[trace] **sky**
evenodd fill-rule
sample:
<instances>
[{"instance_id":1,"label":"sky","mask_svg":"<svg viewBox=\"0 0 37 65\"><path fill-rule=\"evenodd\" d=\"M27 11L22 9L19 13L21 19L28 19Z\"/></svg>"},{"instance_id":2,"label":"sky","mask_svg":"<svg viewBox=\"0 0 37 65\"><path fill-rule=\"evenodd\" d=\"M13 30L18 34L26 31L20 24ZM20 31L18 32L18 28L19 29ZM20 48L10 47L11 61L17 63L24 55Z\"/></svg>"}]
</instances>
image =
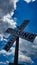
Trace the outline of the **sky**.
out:
<instances>
[{"instance_id":1,"label":"sky","mask_svg":"<svg viewBox=\"0 0 37 65\"><path fill-rule=\"evenodd\" d=\"M4 49L3 49L5 45L6 43L7 45L7 43L10 39L10 38L13 36L4 32L9 28L9 27L14 29L18 28L16 27L19 26L23 21L28 19L29 20L30 20L29 24L28 24L24 30L24 31L37 34L37 0L0 0L0 65L8 65L9 62L14 62L14 58L15 46L15 41L13 45L7 53ZM24 65L37 65L37 36L32 44L31 42L30 42L26 40L24 40L20 38L19 41L19 56L18 63L20 63Z\"/></svg>"}]
</instances>

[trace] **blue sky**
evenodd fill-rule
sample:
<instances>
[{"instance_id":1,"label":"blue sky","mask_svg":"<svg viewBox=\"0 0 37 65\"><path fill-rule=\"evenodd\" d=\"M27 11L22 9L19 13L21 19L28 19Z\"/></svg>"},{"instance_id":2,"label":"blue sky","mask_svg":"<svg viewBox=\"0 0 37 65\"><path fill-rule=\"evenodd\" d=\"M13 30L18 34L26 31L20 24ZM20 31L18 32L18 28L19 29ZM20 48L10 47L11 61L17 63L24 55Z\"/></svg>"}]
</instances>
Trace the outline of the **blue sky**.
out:
<instances>
[{"instance_id":1,"label":"blue sky","mask_svg":"<svg viewBox=\"0 0 37 65\"><path fill-rule=\"evenodd\" d=\"M27 26L25 30L31 32L37 33L37 2L35 1L36 2L32 2L28 3L22 0L20 0L17 4L17 9L16 7L15 14L12 16L17 18L17 24L22 24L20 23L27 19L31 21L30 22L28 26L28 28Z\"/></svg>"},{"instance_id":2,"label":"blue sky","mask_svg":"<svg viewBox=\"0 0 37 65\"><path fill-rule=\"evenodd\" d=\"M8 7L10 6L11 8L8 8L8 9L6 8L6 11L3 3L4 3L4 1L2 1L0 0L0 3L3 2L2 5L0 4L1 5L1 7L0 7L0 12L1 14L0 14L1 16L0 16L0 24L2 22L2 24L0 25L0 65L8 65L9 62L13 62L13 59L14 59L14 51L15 51L15 42L14 45L10 48L9 52L7 52L3 48L10 38L12 37L12 35L9 36L7 34L6 35L4 31L7 29L8 27L15 28L16 27L16 25L19 26L24 20L27 20L27 19L30 20L29 24L26 26L26 28L24 29L24 31L31 32L31 33L34 33L37 34L37 1L34 1L34 2L27 2L23 0L15 0L15 1L12 1L11 5L9 2L5 2L6 5L5 6L7 6L8 5ZM33 43L30 42L22 39L21 38L19 43L19 63L22 63L23 65L37 65L37 36ZM7 38L3 39L3 36L5 35L5 37L7 37ZM2 7L3 10L1 11L1 7ZM19 1L16 3L16 1ZM14 10L11 12L11 10ZM2 11L5 11L2 13ZM15 6L13 4L15 4ZM7 16L6 14L8 14ZM8 0L11 1L11 0ZM3 5L3 7L2 6ZM4 7L4 9L3 8ZM4 20L2 21L2 20ZM9 4L9 5L8 4ZM10 13L11 12L11 13ZM10 15L11 14L11 15ZM5 16L6 15L6 16ZM3 18L4 17L4 18ZM4 34L4 35L3 35ZM8 37L7 36L8 36Z\"/></svg>"}]
</instances>

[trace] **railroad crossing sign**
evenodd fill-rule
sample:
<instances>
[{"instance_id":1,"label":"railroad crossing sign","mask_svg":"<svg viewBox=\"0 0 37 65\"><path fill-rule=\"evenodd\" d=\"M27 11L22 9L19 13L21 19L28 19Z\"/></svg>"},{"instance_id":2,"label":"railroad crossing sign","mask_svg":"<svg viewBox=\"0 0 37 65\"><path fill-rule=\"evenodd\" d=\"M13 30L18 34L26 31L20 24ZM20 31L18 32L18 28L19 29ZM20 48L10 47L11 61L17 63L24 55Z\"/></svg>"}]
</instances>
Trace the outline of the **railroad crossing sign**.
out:
<instances>
[{"instance_id":1,"label":"railroad crossing sign","mask_svg":"<svg viewBox=\"0 0 37 65\"><path fill-rule=\"evenodd\" d=\"M23 31L23 30L29 22L29 20L25 20L17 29L17 30L10 28L7 29L6 32L12 34L13 36L14 37L9 40L11 41L8 41L8 42L5 46L4 48L7 52L16 40L15 52L14 63L14 65L18 65L18 55L19 43L19 37L31 42L33 42L35 38L37 35L35 34L30 33ZM9 65L13 65L13 63L9 63Z\"/></svg>"}]
</instances>

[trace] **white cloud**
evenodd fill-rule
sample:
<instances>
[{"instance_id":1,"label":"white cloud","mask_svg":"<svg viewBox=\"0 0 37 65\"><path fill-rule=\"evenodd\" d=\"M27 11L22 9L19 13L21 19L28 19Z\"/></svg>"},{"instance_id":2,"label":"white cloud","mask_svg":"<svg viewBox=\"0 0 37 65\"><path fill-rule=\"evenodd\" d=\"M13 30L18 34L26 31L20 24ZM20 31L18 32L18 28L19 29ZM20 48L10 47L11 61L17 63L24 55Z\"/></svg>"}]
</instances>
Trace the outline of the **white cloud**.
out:
<instances>
[{"instance_id":1,"label":"white cloud","mask_svg":"<svg viewBox=\"0 0 37 65\"><path fill-rule=\"evenodd\" d=\"M32 1L30 0L23 0L26 1L28 3Z\"/></svg>"},{"instance_id":2,"label":"white cloud","mask_svg":"<svg viewBox=\"0 0 37 65\"><path fill-rule=\"evenodd\" d=\"M19 59L18 57L19 61L29 63L34 63L31 58L32 57L29 57L24 54L20 51L19 54Z\"/></svg>"},{"instance_id":3,"label":"white cloud","mask_svg":"<svg viewBox=\"0 0 37 65\"><path fill-rule=\"evenodd\" d=\"M32 0L33 2L37 0Z\"/></svg>"},{"instance_id":4,"label":"white cloud","mask_svg":"<svg viewBox=\"0 0 37 65\"><path fill-rule=\"evenodd\" d=\"M16 3L20 0L15 0L13 1L14 5L15 10L16 8ZM12 3L12 0L11 1Z\"/></svg>"},{"instance_id":5,"label":"white cloud","mask_svg":"<svg viewBox=\"0 0 37 65\"><path fill-rule=\"evenodd\" d=\"M35 55L36 57L37 51L37 37L36 37L33 43L26 41L27 40L20 39L20 46L19 47L20 51L22 51L23 52L28 56L29 55L33 55L34 56ZM35 49L35 47L36 47L36 48ZM24 52L24 51L25 51L26 52Z\"/></svg>"},{"instance_id":6,"label":"white cloud","mask_svg":"<svg viewBox=\"0 0 37 65\"><path fill-rule=\"evenodd\" d=\"M16 9L16 4L18 2L18 0L0 0L0 35L1 35L0 38L2 38L1 40L3 40L3 36L8 37L9 35L5 34L5 32L7 28L11 27L10 28L15 28L16 27L16 21L13 20L12 17L14 13L14 10ZM2 36L2 35L4 35ZM2 36L2 37L1 37Z\"/></svg>"},{"instance_id":7,"label":"white cloud","mask_svg":"<svg viewBox=\"0 0 37 65\"><path fill-rule=\"evenodd\" d=\"M0 62L0 64L7 64L4 62Z\"/></svg>"},{"instance_id":8,"label":"white cloud","mask_svg":"<svg viewBox=\"0 0 37 65\"><path fill-rule=\"evenodd\" d=\"M12 18L11 20L10 16L6 17L8 16L4 16L0 22L0 39L1 37L3 41L3 36L5 36L7 38L9 35L4 32L10 27L11 28L15 28L16 27L16 23Z\"/></svg>"},{"instance_id":9,"label":"white cloud","mask_svg":"<svg viewBox=\"0 0 37 65\"><path fill-rule=\"evenodd\" d=\"M5 15L9 13L9 14L16 9L16 3L19 1L17 0L0 0L0 15L1 13L0 17Z\"/></svg>"},{"instance_id":10,"label":"white cloud","mask_svg":"<svg viewBox=\"0 0 37 65\"><path fill-rule=\"evenodd\" d=\"M14 56L14 52L15 50L13 46L12 49L10 52L6 52L5 50L0 50L0 54L2 54L6 56L12 55L13 54ZM12 52L12 50L13 50L13 51Z\"/></svg>"},{"instance_id":11,"label":"white cloud","mask_svg":"<svg viewBox=\"0 0 37 65\"><path fill-rule=\"evenodd\" d=\"M0 41L4 40L3 39L3 35L0 34Z\"/></svg>"},{"instance_id":12,"label":"white cloud","mask_svg":"<svg viewBox=\"0 0 37 65\"><path fill-rule=\"evenodd\" d=\"M30 3L32 1L33 2L37 0L23 0L26 1L28 3Z\"/></svg>"},{"instance_id":13,"label":"white cloud","mask_svg":"<svg viewBox=\"0 0 37 65\"><path fill-rule=\"evenodd\" d=\"M0 64L4 64L4 65L9 63L9 61L3 62L1 60Z\"/></svg>"},{"instance_id":14,"label":"white cloud","mask_svg":"<svg viewBox=\"0 0 37 65\"><path fill-rule=\"evenodd\" d=\"M6 42L9 41L5 38L4 38L3 34L0 34L0 41L4 41Z\"/></svg>"}]
</instances>

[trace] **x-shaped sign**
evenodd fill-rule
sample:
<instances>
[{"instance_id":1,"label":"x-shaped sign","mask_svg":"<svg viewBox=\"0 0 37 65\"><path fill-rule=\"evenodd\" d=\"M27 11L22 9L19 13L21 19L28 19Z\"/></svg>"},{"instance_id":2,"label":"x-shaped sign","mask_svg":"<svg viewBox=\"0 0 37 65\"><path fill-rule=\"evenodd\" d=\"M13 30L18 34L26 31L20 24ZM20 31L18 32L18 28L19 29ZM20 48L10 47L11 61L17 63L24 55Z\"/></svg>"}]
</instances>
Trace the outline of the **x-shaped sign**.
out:
<instances>
[{"instance_id":1,"label":"x-shaped sign","mask_svg":"<svg viewBox=\"0 0 37 65\"><path fill-rule=\"evenodd\" d=\"M10 40L6 45L4 48L7 52L13 44L14 42L17 38L18 37L20 37L28 41L33 42L35 38L37 35L37 34L34 34L22 31L26 26L29 22L29 20L25 20L19 27L17 30L10 28L7 29L6 32L12 34L14 37L11 39Z\"/></svg>"}]
</instances>

